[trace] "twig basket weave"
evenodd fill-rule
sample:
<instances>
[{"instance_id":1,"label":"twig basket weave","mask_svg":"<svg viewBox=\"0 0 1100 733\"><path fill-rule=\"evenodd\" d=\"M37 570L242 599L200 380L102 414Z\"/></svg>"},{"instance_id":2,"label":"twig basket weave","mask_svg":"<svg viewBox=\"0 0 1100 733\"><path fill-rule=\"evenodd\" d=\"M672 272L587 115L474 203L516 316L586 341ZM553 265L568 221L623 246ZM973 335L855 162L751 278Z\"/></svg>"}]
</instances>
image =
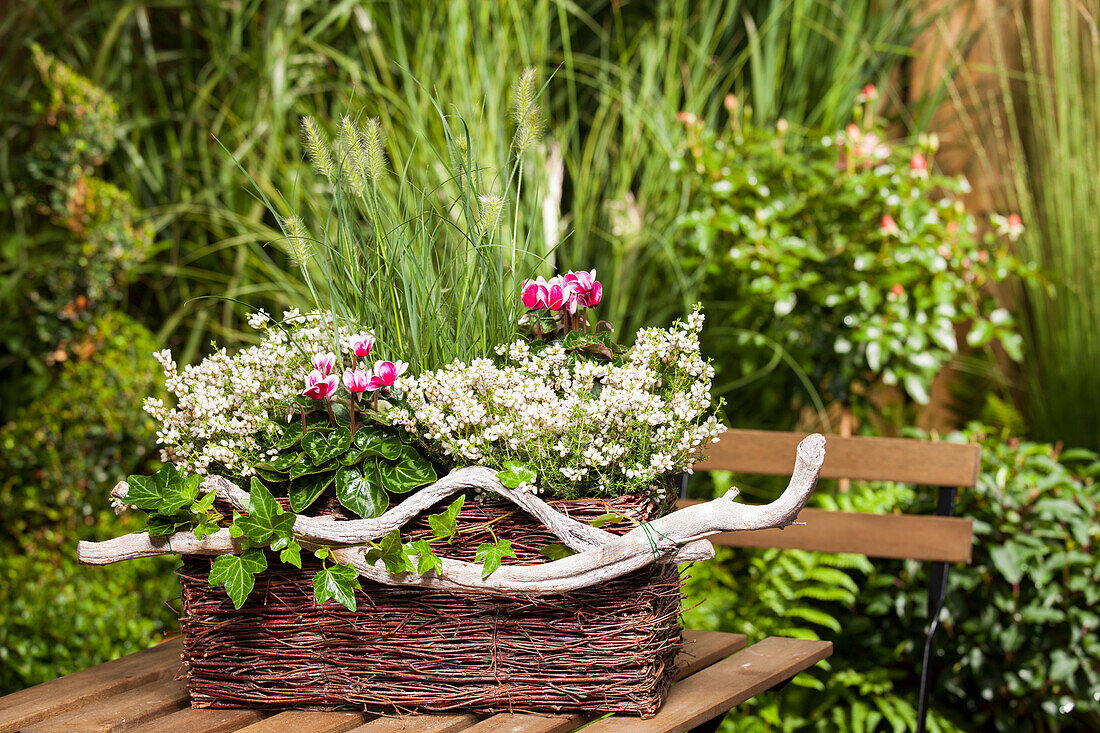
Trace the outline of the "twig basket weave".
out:
<instances>
[{"instance_id":1,"label":"twig basket weave","mask_svg":"<svg viewBox=\"0 0 1100 733\"><path fill-rule=\"evenodd\" d=\"M365 581L357 596L358 611L351 612L332 602L319 607L313 602L312 576L320 564L304 557L300 572L269 557L269 570L257 576L255 589L241 610L235 610L222 589L208 585L210 558L187 557L180 572L188 684L194 706L326 710L353 709L382 714L455 711L485 712L623 712L652 716L662 703L673 678L675 657L680 648L681 581L675 564L654 565L596 586L556 596L512 597L457 593L383 585ZM458 518L463 533L439 555L473 562L475 548L492 534L511 540L520 564L547 562L538 550L560 541L513 504L496 498L467 502ZM554 508L584 522L611 510L644 522L668 509L642 496L551 503ZM405 541L431 537L425 517L441 504L402 528ZM624 524L606 530L621 533L631 528Z\"/></svg>"}]
</instances>

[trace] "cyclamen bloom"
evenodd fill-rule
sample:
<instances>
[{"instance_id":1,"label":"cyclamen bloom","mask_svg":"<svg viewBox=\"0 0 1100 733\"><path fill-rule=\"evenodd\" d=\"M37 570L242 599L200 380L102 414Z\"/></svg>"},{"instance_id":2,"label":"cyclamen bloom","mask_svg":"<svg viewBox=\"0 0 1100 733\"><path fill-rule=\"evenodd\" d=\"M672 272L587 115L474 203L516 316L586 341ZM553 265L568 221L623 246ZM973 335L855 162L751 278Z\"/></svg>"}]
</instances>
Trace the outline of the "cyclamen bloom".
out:
<instances>
[{"instance_id":1,"label":"cyclamen bloom","mask_svg":"<svg viewBox=\"0 0 1100 733\"><path fill-rule=\"evenodd\" d=\"M374 391L386 387L393 386L398 378L408 369L408 364L398 360L396 363L387 361L376 361L374 369L374 375L367 384L367 390Z\"/></svg>"},{"instance_id":2,"label":"cyclamen bloom","mask_svg":"<svg viewBox=\"0 0 1100 733\"><path fill-rule=\"evenodd\" d=\"M330 352L318 352L312 356L312 363L315 369L323 375L328 375L334 368L336 361L336 356Z\"/></svg>"},{"instance_id":3,"label":"cyclamen bloom","mask_svg":"<svg viewBox=\"0 0 1100 733\"><path fill-rule=\"evenodd\" d=\"M546 281L541 277L536 280L527 279L521 287L521 300L524 306L530 310L543 309L548 307L549 299L549 294Z\"/></svg>"},{"instance_id":4,"label":"cyclamen bloom","mask_svg":"<svg viewBox=\"0 0 1100 733\"><path fill-rule=\"evenodd\" d=\"M361 393L368 390L369 380L367 373L360 369L352 370L348 369L343 372L343 383L351 393Z\"/></svg>"},{"instance_id":5,"label":"cyclamen bloom","mask_svg":"<svg viewBox=\"0 0 1100 733\"><path fill-rule=\"evenodd\" d=\"M305 379L306 387L301 394L315 400L320 400L332 394L337 389L338 383L338 377L334 374L325 375L315 369L309 373Z\"/></svg>"},{"instance_id":6,"label":"cyclamen bloom","mask_svg":"<svg viewBox=\"0 0 1100 733\"><path fill-rule=\"evenodd\" d=\"M924 178L928 176L928 163L925 157L919 153L915 153L912 157L910 164L911 172L918 177Z\"/></svg>"},{"instance_id":7,"label":"cyclamen bloom","mask_svg":"<svg viewBox=\"0 0 1100 733\"><path fill-rule=\"evenodd\" d=\"M373 336L369 334L359 334L351 339L350 344L353 354L357 357L367 357L370 353L373 347L375 340Z\"/></svg>"},{"instance_id":8,"label":"cyclamen bloom","mask_svg":"<svg viewBox=\"0 0 1100 733\"><path fill-rule=\"evenodd\" d=\"M896 236L900 231L893 217L889 215L884 215L881 220L880 229L885 235Z\"/></svg>"},{"instance_id":9,"label":"cyclamen bloom","mask_svg":"<svg viewBox=\"0 0 1100 733\"><path fill-rule=\"evenodd\" d=\"M557 276L549 280L547 284L548 293L547 306L550 310L557 311L565 309L568 304L570 294L570 290L563 282L561 276Z\"/></svg>"},{"instance_id":10,"label":"cyclamen bloom","mask_svg":"<svg viewBox=\"0 0 1100 733\"><path fill-rule=\"evenodd\" d=\"M588 272L583 271L567 273L563 278L564 283L577 294L579 303L583 307L593 307L599 304L602 298L602 284L595 279L596 271L594 269Z\"/></svg>"}]
</instances>

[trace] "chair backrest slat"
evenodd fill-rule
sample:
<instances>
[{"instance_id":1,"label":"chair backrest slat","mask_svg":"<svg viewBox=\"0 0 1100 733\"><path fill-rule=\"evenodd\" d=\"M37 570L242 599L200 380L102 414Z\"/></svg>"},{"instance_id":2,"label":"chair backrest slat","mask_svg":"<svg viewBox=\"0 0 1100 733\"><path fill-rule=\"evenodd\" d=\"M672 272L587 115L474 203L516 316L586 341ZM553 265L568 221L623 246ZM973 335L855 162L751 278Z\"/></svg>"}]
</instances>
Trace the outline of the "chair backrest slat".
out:
<instances>
[{"instance_id":1,"label":"chair backrest slat","mask_svg":"<svg viewBox=\"0 0 1100 733\"><path fill-rule=\"evenodd\" d=\"M968 518L916 515L855 513L806 508L798 516L801 523L786 528L722 533L709 538L712 543L718 546L788 549L799 549L817 552L862 554L869 557L969 563L971 559L973 520ZM689 501L679 505L685 505L697 502Z\"/></svg>"},{"instance_id":2,"label":"chair backrest slat","mask_svg":"<svg viewBox=\"0 0 1100 733\"><path fill-rule=\"evenodd\" d=\"M853 480L890 481L933 486L972 487L976 485L980 463L980 446L973 444L951 443L898 438L827 436L826 457L821 473L821 478L845 478ZM806 435L802 433L748 430L728 430L717 443L706 448L710 458L696 466L697 471L725 470L748 474L769 475L789 475L798 442Z\"/></svg>"}]
</instances>

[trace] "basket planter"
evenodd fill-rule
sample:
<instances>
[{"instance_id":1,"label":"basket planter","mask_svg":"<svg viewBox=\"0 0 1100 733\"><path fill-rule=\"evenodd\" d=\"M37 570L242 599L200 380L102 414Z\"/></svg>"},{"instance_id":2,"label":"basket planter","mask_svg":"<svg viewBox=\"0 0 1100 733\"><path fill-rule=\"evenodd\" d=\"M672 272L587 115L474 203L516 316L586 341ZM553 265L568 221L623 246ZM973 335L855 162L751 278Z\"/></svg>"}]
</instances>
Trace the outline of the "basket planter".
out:
<instances>
[{"instance_id":1,"label":"basket planter","mask_svg":"<svg viewBox=\"0 0 1100 733\"><path fill-rule=\"evenodd\" d=\"M191 557L180 571L188 684L195 707L334 710L351 709L383 714L455 711L489 713L507 711L559 712L584 710L652 715L660 707L675 672L674 659L680 648L681 581L675 565L653 565L598 585L560 595L509 597L395 587L367 581L357 593L358 611L352 612L333 604L315 605L311 580L320 563L307 561L301 571L270 564L273 569L257 578L256 588L243 608L236 610L223 591L207 583L211 559ZM518 565L548 562L537 550L560 540L508 502L493 498L467 504L458 518L464 530L445 556L472 561L476 547L490 532L475 529L494 519L493 530L512 539ZM551 507L579 520L590 519L610 511L644 521L662 514L660 506L641 497L551 502ZM425 513L405 526L410 540L429 535Z\"/></svg>"}]
</instances>

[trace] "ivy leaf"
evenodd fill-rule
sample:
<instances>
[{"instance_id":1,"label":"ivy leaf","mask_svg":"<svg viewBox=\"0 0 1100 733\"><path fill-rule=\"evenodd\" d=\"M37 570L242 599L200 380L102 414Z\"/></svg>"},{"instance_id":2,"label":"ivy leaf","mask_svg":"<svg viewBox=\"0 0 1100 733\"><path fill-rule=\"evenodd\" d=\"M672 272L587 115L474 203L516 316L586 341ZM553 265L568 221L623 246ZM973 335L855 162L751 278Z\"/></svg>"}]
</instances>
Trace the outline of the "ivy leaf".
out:
<instances>
[{"instance_id":1,"label":"ivy leaf","mask_svg":"<svg viewBox=\"0 0 1100 733\"><path fill-rule=\"evenodd\" d=\"M186 506L190 506L198 497L201 478L197 475L182 477L175 471L175 479L160 488L162 500L158 512L164 514L175 514Z\"/></svg>"},{"instance_id":2,"label":"ivy leaf","mask_svg":"<svg viewBox=\"0 0 1100 733\"><path fill-rule=\"evenodd\" d=\"M523 484L534 485L537 479L537 472L528 464L516 461L504 461L504 470L497 473L497 477L504 486L510 489L514 489Z\"/></svg>"},{"instance_id":3,"label":"ivy leaf","mask_svg":"<svg viewBox=\"0 0 1100 733\"><path fill-rule=\"evenodd\" d=\"M285 535L276 538L270 545L271 549L280 552L280 560L284 563L293 565L300 569L301 567L301 546L293 537Z\"/></svg>"},{"instance_id":4,"label":"ivy leaf","mask_svg":"<svg viewBox=\"0 0 1100 733\"><path fill-rule=\"evenodd\" d=\"M293 514L286 513L259 479L252 477L247 516L238 517L234 523L248 539L259 545L267 544L272 537L291 536L295 518Z\"/></svg>"},{"instance_id":5,"label":"ivy leaf","mask_svg":"<svg viewBox=\"0 0 1100 733\"><path fill-rule=\"evenodd\" d=\"M414 569L402 545L399 529L394 529L381 540L377 546L371 548L365 555L367 562L372 564L381 559L389 572L396 573L407 572Z\"/></svg>"},{"instance_id":6,"label":"ivy leaf","mask_svg":"<svg viewBox=\"0 0 1100 733\"><path fill-rule=\"evenodd\" d=\"M426 484L434 482L437 476L430 462L411 446L405 445L402 449L400 457L395 463L383 463L381 469L381 478L386 489L395 493L407 493Z\"/></svg>"},{"instance_id":7,"label":"ivy leaf","mask_svg":"<svg viewBox=\"0 0 1100 733\"><path fill-rule=\"evenodd\" d=\"M151 538L167 537L175 533L179 528L189 526L190 523L186 517L182 516L167 516L156 514L152 514L147 518L146 529Z\"/></svg>"},{"instance_id":8,"label":"ivy leaf","mask_svg":"<svg viewBox=\"0 0 1100 733\"><path fill-rule=\"evenodd\" d=\"M398 437L394 433L369 426L365 426L358 429L354 436L350 449L339 461L344 465L353 465L357 463L365 456L374 456L390 460L397 460L401 454L403 445Z\"/></svg>"},{"instance_id":9,"label":"ivy leaf","mask_svg":"<svg viewBox=\"0 0 1100 733\"><path fill-rule=\"evenodd\" d=\"M329 433L318 431L309 431L303 437L301 442L302 446L309 455L314 465L322 465L345 452L350 446L352 442L351 432L346 428L340 427Z\"/></svg>"},{"instance_id":10,"label":"ivy leaf","mask_svg":"<svg viewBox=\"0 0 1100 733\"><path fill-rule=\"evenodd\" d=\"M415 570L418 575L424 575L430 572L441 573L443 568L441 559L435 553L427 541L422 539L405 545L405 551L406 555L416 555L416 566Z\"/></svg>"},{"instance_id":11,"label":"ivy leaf","mask_svg":"<svg viewBox=\"0 0 1100 733\"><path fill-rule=\"evenodd\" d=\"M629 518L621 514L613 512L609 512L595 518L588 523L595 528L600 528L607 524L617 524L628 520Z\"/></svg>"},{"instance_id":12,"label":"ivy leaf","mask_svg":"<svg viewBox=\"0 0 1100 733\"><path fill-rule=\"evenodd\" d=\"M359 578L353 566L349 564L338 564L331 567L325 568L314 575L313 582L316 603L320 605L333 598L350 611L356 611L355 590L360 588Z\"/></svg>"},{"instance_id":13,"label":"ivy leaf","mask_svg":"<svg viewBox=\"0 0 1100 733\"><path fill-rule=\"evenodd\" d=\"M465 501L465 495L459 495L443 512L429 515L428 519L430 527L436 538L450 541L456 533L457 525L457 517Z\"/></svg>"},{"instance_id":14,"label":"ivy leaf","mask_svg":"<svg viewBox=\"0 0 1100 733\"><path fill-rule=\"evenodd\" d=\"M562 544L549 544L538 551L544 556L553 561L566 558L576 554L576 551Z\"/></svg>"},{"instance_id":15,"label":"ivy leaf","mask_svg":"<svg viewBox=\"0 0 1100 733\"><path fill-rule=\"evenodd\" d=\"M223 585L235 608L240 609L255 585L255 574L266 570L267 562L263 551L257 548L253 548L239 555L221 555L213 563L208 578L211 585Z\"/></svg>"},{"instance_id":16,"label":"ivy leaf","mask_svg":"<svg viewBox=\"0 0 1100 733\"><path fill-rule=\"evenodd\" d=\"M160 493L152 476L131 475L127 477L128 489L125 502L145 511L156 511L160 504Z\"/></svg>"},{"instance_id":17,"label":"ivy leaf","mask_svg":"<svg viewBox=\"0 0 1100 733\"><path fill-rule=\"evenodd\" d=\"M389 505L389 496L382 487L377 468L376 462L368 462L361 474L360 469L353 467L343 467L336 473L335 482L336 493L341 505L364 518L374 518L384 513Z\"/></svg>"},{"instance_id":18,"label":"ivy leaf","mask_svg":"<svg viewBox=\"0 0 1100 733\"><path fill-rule=\"evenodd\" d=\"M204 520L195 525L193 532L196 538L201 540L219 531L220 527L215 521Z\"/></svg>"},{"instance_id":19,"label":"ivy leaf","mask_svg":"<svg viewBox=\"0 0 1100 733\"><path fill-rule=\"evenodd\" d=\"M335 478L335 473L327 472L322 474L311 475L291 483L289 491L290 508L296 513L300 513L309 507L331 484Z\"/></svg>"},{"instance_id":20,"label":"ivy leaf","mask_svg":"<svg viewBox=\"0 0 1100 733\"><path fill-rule=\"evenodd\" d=\"M476 548L475 559L483 561L482 578L487 578L500 567L504 557L516 557L510 541L505 539L501 539L494 543L483 543Z\"/></svg>"}]
</instances>

